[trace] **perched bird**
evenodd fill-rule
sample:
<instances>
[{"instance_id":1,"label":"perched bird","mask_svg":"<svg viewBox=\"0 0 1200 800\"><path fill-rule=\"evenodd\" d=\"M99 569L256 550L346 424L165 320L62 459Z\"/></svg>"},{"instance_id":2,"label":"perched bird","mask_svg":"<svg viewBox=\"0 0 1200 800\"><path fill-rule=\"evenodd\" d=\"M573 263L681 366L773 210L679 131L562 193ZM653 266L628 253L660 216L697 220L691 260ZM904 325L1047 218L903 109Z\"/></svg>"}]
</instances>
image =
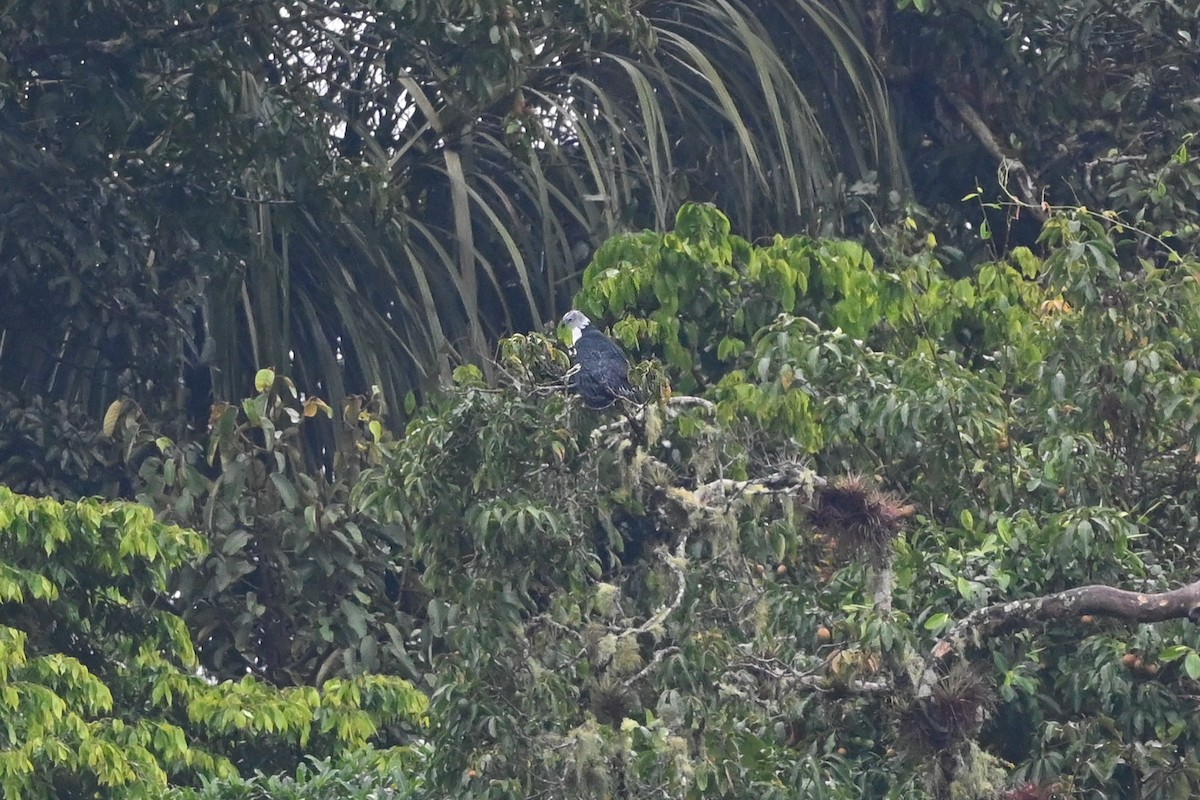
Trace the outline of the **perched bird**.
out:
<instances>
[{"instance_id":1,"label":"perched bird","mask_svg":"<svg viewBox=\"0 0 1200 800\"><path fill-rule=\"evenodd\" d=\"M571 330L573 351L573 367L569 375L569 386L580 396L587 407L594 409L603 409L611 406L619 399L637 402L637 396L628 379L629 364L623 351L614 341L591 325L589 318L580 311L572 309L563 316L562 324Z\"/></svg>"}]
</instances>

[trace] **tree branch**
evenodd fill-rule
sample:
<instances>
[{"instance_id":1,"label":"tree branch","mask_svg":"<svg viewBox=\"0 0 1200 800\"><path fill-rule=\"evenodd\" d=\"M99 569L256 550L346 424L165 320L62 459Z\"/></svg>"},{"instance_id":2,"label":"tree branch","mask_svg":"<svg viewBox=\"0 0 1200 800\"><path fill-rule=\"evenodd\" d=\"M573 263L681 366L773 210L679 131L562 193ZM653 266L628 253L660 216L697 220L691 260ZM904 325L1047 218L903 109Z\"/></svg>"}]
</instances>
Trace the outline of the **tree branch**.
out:
<instances>
[{"instance_id":1,"label":"tree branch","mask_svg":"<svg viewBox=\"0 0 1200 800\"><path fill-rule=\"evenodd\" d=\"M709 414L715 414L716 410L715 404L708 400L703 398L684 395L678 395L670 398L666 401L667 416L672 419L678 416L680 408L689 406L700 408ZM591 436L595 439L614 432L621 432L633 426L634 420L633 415L627 415L605 424L599 426L593 430ZM567 378L578 370L578 365L570 369L564 376L561 382L554 384L551 391L558 391L566 387ZM642 405L642 414L646 413Z\"/></svg>"},{"instance_id":2,"label":"tree branch","mask_svg":"<svg viewBox=\"0 0 1200 800\"><path fill-rule=\"evenodd\" d=\"M676 593L670 602L660 607L646 622L634 629L623 631L620 635L635 635L648 632L665 624L668 617L682 605L687 585L687 578L682 566L686 561L686 556L684 552L684 541L680 541L673 556L664 545L658 549L658 554L663 563L670 569L676 580Z\"/></svg>"},{"instance_id":3,"label":"tree branch","mask_svg":"<svg viewBox=\"0 0 1200 800\"><path fill-rule=\"evenodd\" d=\"M1007 192L1007 178L1010 174L1016 178L1020 197L1021 205L1027 208L1041 222L1048 220L1048 213L1043 207L1043 201L1028 170L1020 160L1007 153L1003 146L975 109L960 94L944 89L943 94L966 126L975 136L987 151L1000 162L999 168L1001 187Z\"/></svg>"},{"instance_id":4,"label":"tree branch","mask_svg":"<svg viewBox=\"0 0 1200 800\"><path fill-rule=\"evenodd\" d=\"M697 487L693 493L696 500L701 506L712 507L721 499L726 499L726 504L743 495L766 493L800 495L810 499L814 489L825 484L825 480L812 471L788 464L776 472L763 477L740 481L729 479L718 479Z\"/></svg>"},{"instance_id":5,"label":"tree branch","mask_svg":"<svg viewBox=\"0 0 1200 800\"><path fill-rule=\"evenodd\" d=\"M881 615L891 614L895 581L893 565L892 551L889 549L879 564L875 566L869 579L867 588L875 609Z\"/></svg>"},{"instance_id":6,"label":"tree branch","mask_svg":"<svg viewBox=\"0 0 1200 800\"><path fill-rule=\"evenodd\" d=\"M1066 620L1086 615L1105 616L1128 622L1148 623L1184 618L1194 623L1200 622L1200 580L1186 586L1162 593L1146 593L1119 589L1103 585L1090 585L1039 597L997 604L976 610L955 624L934 646L917 690L917 697L927 696L938 676L938 667L954 656L962 658L969 646L980 647L986 640L1040 623Z\"/></svg>"},{"instance_id":7,"label":"tree branch","mask_svg":"<svg viewBox=\"0 0 1200 800\"><path fill-rule=\"evenodd\" d=\"M684 548L685 540L681 540L673 556L665 546L660 546L656 551L664 564L671 570L676 580L676 590L672 599L661 607L641 625L634 628L615 630L617 638L636 637L642 634L654 634L656 629L660 629L665 625L667 618L682 605L687 586L687 577L682 566L687 562ZM680 652L680 648L676 646L670 646L656 650L650 661L637 673L627 681L631 684L646 676L658 666L669 655Z\"/></svg>"},{"instance_id":8,"label":"tree branch","mask_svg":"<svg viewBox=\"0 0 1200 800\"><path fill-rule=\"evenodd\" d=\"M650 662L637 673L627 680L627 684L632 685L648 674L659 666L666 656L676 654L682 651L678 646L670 646L655 652Z\"/></svg>"},{"instance_id":9,"label":"tree branch","mask_svg":"<svg viewBox=\"0 0 1200 800\"><path fill-rule=\"evenodd\" d=\"M716 404L704 398L686 395L674 395L667 400L667 407L682 407L689 406L698 407L704 409L708 414L716 414Z\"/></svg>"},{"instance_id":10,"label":"tree branch","mask_svg":"<svg viewBox=\"0 0 1200 800\"><path fill-rule=\"evenodd\" d=\"M725 671L726 675L739 671L750 671L764 676L778 682L780 693L787 694L797 692L841 692L856 695L866 695L892 693L895 688L889 679L870 680L856 679L843 682L822 673L829 667L830 659L826 659L818 668L805 672L800 672L777 657L750 655L747 660L730 664Z\"/></svg>"}]
</instances>

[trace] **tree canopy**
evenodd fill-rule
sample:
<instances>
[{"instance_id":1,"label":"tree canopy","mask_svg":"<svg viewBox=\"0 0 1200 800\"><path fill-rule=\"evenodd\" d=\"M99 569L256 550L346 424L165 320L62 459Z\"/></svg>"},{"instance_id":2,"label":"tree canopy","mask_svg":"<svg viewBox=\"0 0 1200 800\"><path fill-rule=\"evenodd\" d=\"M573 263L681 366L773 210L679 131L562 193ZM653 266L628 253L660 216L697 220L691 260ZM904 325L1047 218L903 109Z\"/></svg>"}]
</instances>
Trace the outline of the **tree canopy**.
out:
<instances>
[{"instance_id":1,"label":"tree canopy","mask_svg":"<svg viewBox=\"0 0 1200 800\"><path fill-rule=\"evenodd\" d=\"M304 389L335 401L378 384L392 403L436 384L453 361L486 359L496 336L561 315L572 276L607 235L628 225L665 225L684 198L716 199L770 230L797 224L802 212L831 202L840 170L856 175L897 160L882 83L844 15L807 1L770 19L753 3L521 3L163 3L65 1L57 4L17 3L0 16L0 142L7 230L3 251L10 299L0 313L10 340L0 363L5 385L77 404L97 415L122 393L203 419L210 395L233 402L262 365L287 371ZM829 87L793 76L775 41L783 30L845 80L852 92L833 101ZM163 391L182 382L182 397Z\"/></svg>"},{"instance_id":2,"label":"tree canopy","mask_svg":"<svg viewBox=\"0 0 1200 800\"><path fill-rule=\"evenodd\" d=\"M0 307L7 342L0 363L5 388L78 406L95 416L123 394L200 426L210 399L236 401L259 367L272 366L334 402L379 385L392 406L437 384L460 359L486 364L497 336L559 318L592 251L614 232L647 227L663 231L684 200L715 202L746 235L867 233L908 213L933 212L946 259L964 271L1012 246L1033 244L1045 214L1041 202L1106 209L1149 221L1181 250L1192 236L1197 175L1185 149L1198 120L1192 96L1196 16L1159 0L1125 10L1094 3L894 3L664 2L638 3L173 3L16 3L0 17L0 112L7 296L27 299ZM999 182L1027 209L962 207L960 199L980 186L984 200L1004 199Z\"/></svg>"},{"instance_id":3,"label":"tree canopy","mask_svg":"<svg viewBox=\"0 0 1200 800\"><path fill-rule=\"evenodd\" d=\"M0 788L7 797L913 797L947 798L1186 797L1200 790L1195 699L1199 695L1200 277L1195 253L1197 12L1169 2L689 2L172 2L12 2L0 10L0 697ZM640 402L592 411L570 393L568 342L552 323L576 306L627 349Z\"/></svg>"},{"instance_id":4,"label":"tree canopy","mask_svg":"<svg viewBox=\"0 0 1200 800\"><path fill-rule=\"evenodd\" d=\"M573 796L691 792L724 796L993 796L1024 781L1073 793L1191 792L1196 784L1188 694L1200 671L1192 620L1200 610L1192 558L1200 375L1195 371L1197 286L1193 264L1123 280L1104 224L1085 216L1055 220L1048 259L1023 250L964 279L947 278L927 249L880 269L863 249L846 242L783 238L758 246L731 234L728 221L714 209L684 207L672 233L620 236L601 249L586 277L580 305L623 320L613 329L643 356L646 442L617 415L599 418L553 390L566 358L556 341L537 335L512 338L502 347L498 386L466 370L445 400L416 417L385 466L360 482L361 503L408 530L432 601L428 630L445 648L429 653L433 717L440 721L428 778L453 792L474 772L479 793ZM1188 586L1161 616L1142 613L1138 593ZM1132 588L1126 595L1067 590L1096 584Z\"/></svg>"},{"instance_id":5,"label":"tree canopy","mask_svg":"<svg viewBox=\"0 0 1200 800\"><path fill-rule=\"evenodd\" d=\"M218 681L200 667L186 623L167 603L169 574L204 549L204 539L197 533L157 523L150 508L131 504L108 505L92 500L63 505L52 500L21 497L0 486L0 601L4 622L0 629L0 686L6 723L0 739L0 789L6 797L162 797L171 782L237 775L238 766L292 770L300 752L335 755L362 745L386 725L418 725L426 707L426 698L405 680L377 675L282 690L251 678Z\"/></svg>"}]
</instances>

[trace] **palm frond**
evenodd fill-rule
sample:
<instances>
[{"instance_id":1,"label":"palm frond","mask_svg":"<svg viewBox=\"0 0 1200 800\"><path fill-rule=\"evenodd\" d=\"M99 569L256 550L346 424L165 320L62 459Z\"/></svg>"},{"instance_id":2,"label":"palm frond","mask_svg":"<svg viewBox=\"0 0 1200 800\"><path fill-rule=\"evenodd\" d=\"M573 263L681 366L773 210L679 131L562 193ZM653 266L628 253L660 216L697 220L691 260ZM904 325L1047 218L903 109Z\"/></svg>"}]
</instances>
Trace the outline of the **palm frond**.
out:
<instances>
[{"instance_id":1,"label":"palm frond","mask_svg":"<svg viewBox=\"0 0 1200 800\"><path fill-rule=\"evenodd\" d=\"M861 43L860 12L849 0L649 0L628 13L597 20L566 4L499 29L488 9L458 8L452 25L414 2L392 11L316 3L246 8L213 39L170 41L170 10L142 20L136 0L113 0L129 7L130 40L143 42L146 94L123 94L119 102L159 126L142 136L151 146L116 143L104 150L139 166L124 179L135 225L107 225L106 237L139 236L128 275L171 274L175 318L155 357L188 359L192 308L204 309L208 361L216 397L233 400L249 391L256 368L272 365L332 400L380 386L396 409L402 396L444 379L453 360L487 361L497 335L548 323L563 313L592 249L619 229L666 226L684 200L712 201L729 211L738 229L753 235L820 229L823 210L837 206L840 185L876 172L898 185L903 181L884 85ZM9 327L0 357L0 375L19 375L33 387L76 399L100 412L120 389L114 376L132 359L134 328L123 356L93 346L98 336L60 326L33 351L31 330ZM88 256L77 245L91 235L64 221L39 249L61 273ZM188 215L162 208L135 183L140 174L148 185L188 182ZM33 124L9 104L10 121L0 120L0 145L28 161L33 155L14 132ZM73 158L50 137L40 145L64 166ZM113 212L76 202L91 225ZM27 175L66 176L42 165ZM21 220L34 208L13 198ZM47 54L71 44L42 42ZM97 190L76 180L74 192Z\"/></svg>"}]
</instances>

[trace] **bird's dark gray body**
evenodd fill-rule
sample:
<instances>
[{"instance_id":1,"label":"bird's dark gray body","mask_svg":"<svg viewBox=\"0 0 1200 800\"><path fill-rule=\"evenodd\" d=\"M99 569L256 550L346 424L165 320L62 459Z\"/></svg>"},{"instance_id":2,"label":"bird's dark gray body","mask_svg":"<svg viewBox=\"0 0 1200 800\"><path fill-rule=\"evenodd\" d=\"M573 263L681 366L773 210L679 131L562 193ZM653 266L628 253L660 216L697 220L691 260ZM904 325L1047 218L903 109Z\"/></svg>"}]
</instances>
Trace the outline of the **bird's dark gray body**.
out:
<instances>
[{"instance_id":1,"label":"bird's dark gray body","mask_svg":"<svg viewBox=\"0 0 1200 800\"><path fill-rule=\"evenodd\" d=\"M610 407L619 399L637 401L636 393L628 379L628 362L621 348L607 336L591 326L587 317L577 310L572 310L564 316L563 323L572 329L574 338L573 368L569 381L570 386L589 408L602 409Z\"/></svg>"}]
</instances>

